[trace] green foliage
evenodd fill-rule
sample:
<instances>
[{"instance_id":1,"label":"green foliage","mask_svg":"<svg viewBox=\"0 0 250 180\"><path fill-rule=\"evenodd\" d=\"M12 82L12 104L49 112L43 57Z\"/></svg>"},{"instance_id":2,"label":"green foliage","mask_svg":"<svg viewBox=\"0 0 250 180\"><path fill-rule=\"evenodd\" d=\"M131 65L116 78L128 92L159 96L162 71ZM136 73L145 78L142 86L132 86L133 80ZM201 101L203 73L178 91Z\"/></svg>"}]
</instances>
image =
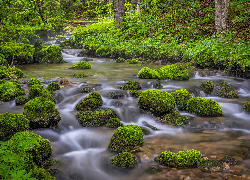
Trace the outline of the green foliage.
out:
<instances>
[{"instance_id":1,"label":"green foliage","mask_svg":"<svg viewBox=\"0 0 250 180\"><path fill-rule=\"evenodd\" d=\"M201 86L202 90L207 93L211 93L213 91L214 87L214 85L212 81L206 81L202 83Z\"/></svg>"},{"instance_id":2,"label":"green foliage","mask_svg":"<svg viewBox=\"0 0 250 180\"><path fill-rule=\"evenodd\" d=\"M158 116L165 114L171 111L175 106L175 100L173 96L169 93L164 91L158 90L144 90L146 91L142 91L141 95L139 97L138 102L138 106L144 110L148 111Z\"/></svg>"},{"instance_id":3,"label":"green foliage","mask_svg":"<svg viewBox=\"0 0 250 180\"><path fill-rule=\"evenodd\" d=\"M49 91L53 91L60 90L60 85L56 84L58 83L52 82L48 85L47 90Z\"/></svg>"},{"instance_id":4,"label":"green foliage","mask_svg":"<svg viewBox=\"0 0 250 180\"><path fill-rule=\"evenodd\" d=\"M7 60L6 60L4 55L0 53L0 65L7 65Z\"/></svg>"},{"instance_id":5,"label":"green foliage","mask_svg":"<svg viewBox=\"0 0 250 180\"><path fill-rule=\"evenodd\" d=\"M129 81L120 87L120 89L127 90L137 90L141 89L141 85L138 81L130 80Z\"/></svg>"},{"instance_id":6,"label":"green foliage","mask_svg":"<svg viewBox=\"0 0 250 180\"><path fill-rule=\"evenodd\" d=\"M74 73L74 74L71 75L76 78L81 78L86 77L88 76L83 73L77 73L79 74Z\"/></svg>"},{"instance_id":7,"label":"green foliage","mask_svg":"<svg viewBox=\"0 0 250 180\"><path fill-rule=\"evenodd\" d=\"M118 127L123 126L123 125L120 120L119 118L112 118L110 119L109 119L106 125L106 127L113 128L117 128Z\"/></svg>"},{"instance_id":8,"label":"green foliage","mask_svg":"<svg viewBox=\"0 0 250 180\"><path fill-rule=\"evenodd\" d=\"M243 106L243 110L249 112L250 112L250 101L246 102Z\"/></svg>"},{"instance_id":9,"label":"green foliage","mask_svg":"<svg viewBox=\"0 0 250 180\"><path fill-rule=\"evenodd\" d=\"M188 100L192 98L191 94L185 89L179 89L181 90L176 90L176 91L171 93L171 94L175 99L177 107L180 111L182 111L186 110L186 108Z\"/></svg>"},{"instance_id":10,"label":"green foliage","mask_svg":"<svg viewBox=\"0 0 250 180\"><path fill-rule=\"evenodd\" d=\"M101 95L97 92L93 92L87 96L83 99L76 105L75 110L80 111L94 110L95 109L101 106L103 103Z\"/></svg>"},{"instance_id":11,"label":"green foliage","mask_svg":"<svg viewBox=\"0 0 250 180\"><path fill-rule=\"evenodd\" d=\"M137 98L140 96L141 92L140 92L136 90L130 90L129 92L130 96Z\"/></svg>"},{"instance_id":12,"label":"green foliage","mask_svg":"<svg viewBox=\"0 0 250 180\"><path fill-rule=\"evenodd\" d=\"M35 168L30 171L31 173L31 177L36 179L39 180L56 180L56 178L51 176L45 169L41 168Z\"/></svg>"},{"instance_id":13,"label":"green foliage","mask_svg":"<svg viewBox=\"0 0 250 180\"><path fill-rule=\"evenodd\" d=\"M221 106L215 101L211 99L208 99L208 100L202 97L196 97L188 100L187 105L187 106L186 110L191 113L201 116L221 116L223 115Z\"/></svg>"},{"instance_id":14,"label":"green foliage","mask_svg":"<svg viewBox=\"0 0 250 180\"><path fill-rule=\"evenodd\" d=\"M33 99L37 97L45 97L49 99L54 101L52 93L51 95L48 90L47 91L43 85L35 84L33 85L32 85L29 91L28 97L29 101L31 99Z\"/></svg>"},{"instance_id":15,"label":"green foliage","mask_svg":"<svg viewBox=\"0 0 250 180\"><path fill-rule=\"evenodd\" d=\"M185 116L180 116L176 119L175 124L177 126L183 126L189 123L190 120L189 117Z\"/></svg>"},{"instance_id":16,"label":"green foliage","mask_svg":"<svg viewBox=\"0 0 250 180\"><path fill-rule=\"evenodd\" d=\"M143 133L140 127L136 125L127 125L123 127L118 127L114 133L110 141L108 148L113 151L120 152L128 151L133 150L134 147L142 145L144 141L143 137Z\"/></svg>"},{"instance_id":17,"label":"green foliage","mask_svg":"<svg viewBox=\"0 0 250 180\"><path fill-rule=\"evenodd\" d=\"M18 105L22 105L26 103L27 101L28 103L28 99L25 97L23 96L19 96L15 98L15 104Z\"/></svg>"},{"instance_id":18,"label":"green foliage","mask_svg":"<svg viewBox=\"0 0 250 180\"><path fill-rule=\"evenodd\" d=\"M129 64L138 64L139 62L139 60L135 59L131 59L127 62L129 62Z\"/></svg>"},{"instance_id":19,"label":"green foliage","mask_svg":"<svg viewBox=\"0 0 250 180\"><path fill-rule=\"evenodd\" d=\"M22 78L23 76L23 72L19 69L15 67L6 66L0 65L0 79L7 79L5 80L13 79Z\"/></svg>"},{"instance_id":20,"label":"green foliage","mask_svg":"<svg viewBox=\"0 0 250 180\"><path fill-rule=\"evenodd\" d=\"M31 78L32 79L28 80L28 84L29 86L33 86L34 84L41 85L41 81L39 79Z\"/></svg>"},{"instance_id":21,"label":"green foliage","mask_svg":"<svg viewBox=\"0 0 250 180\"><path fill-rule=\"evenodd\" d=\"M20 114L12 114L7 112L5 113L0 113L0 140L7 140L11 138L16 132L28 130L29 128L29 120L24 115Z\"/></svg>"},{"instance_id":22,"label":"green foliage","mask_svg":"<svg viewBox=\"0 0 250 180\"><path fill-rule=\"evenodd\" d=\"M134 168L136 163L136 159L131 153L127 152L121 152L123 153L119 153L111 159L111 163L124 169L130 168L128 169Z\"/></svg>"},{"instance_id":23,"label":"green foliage","mask_svg":"<svg viewBox=\"0 0 250 180\"><path fill-rule=\"evenodd\" d=\"M232 87L225 81L222 81L220 84L218 96L225 98L239 98L239 95L235 92L234 91Z\"/></svg>"},{"instance_id":24,"label":"green foliage","mask_svg":"<svg viewBox=\"0 0 250 180\"><path fill-rule=\"evenodd\" d=\"M182 151L177 152L179 153L174 153L169 151L165 151L160 154L156 159L155 157L155 161L160 163L161 164L172 167L183 167L196 166L199 161L202 157L202 155L199 151L191 149L192 150Z\"/></svg>"},{"instance_id":25,"label":"green foliage","mask_svg":"<svg viewBox=\"0 0 250 180\"><path fill-rule=\"evenodd\" d=\"M157 71L151 69L147 67L143 67L138 73L138 78L145 79L158 79L160 77Z\"/></svg>"},{"instance_id":26,"label":"green foliage","mask_svg":"<svg viewBox=\"0 0 250 180\"><path fill-rule=\"evenodd\" d=\"M38 63L64 63L64 61L62 55L61 50L58 46L52 45L50 46L49 46L45 48L40 51L41 53L41 57L42 55L41 61Z\"/></svg>"},{"instance_id":27,"label":"green foliage","mask_svg":"<svg viewBox=\"0 0 250 180\"><path fill-rule=\"evenodd\" d=\"M189 78L189 77L186 67L182 66L184 65L173 64L171 65L164 66L156 70L157 71L158 71L160 78L160 79L164 79L181 80L188 80Z\"/></svg>"},{"instance_id":28,"label":"green foliage","mask_svg":"<svg viewBox=\"0 0 250 180\"><path fill-rule=\"evenodd\" d=\"M85 61L81 61L79 62L74 64L70 67L68 68L71 69L91 69L92 68L91 64Z\"/></svg>"},{"instance_id":29,"label":"green foliage","mask_svg":"<svg viewBox=\"0 0 250 180\"><path fill-rule=\"evenodd\" d=\"M62 42L66 40L66 37L62 35L56 35L54 38L56 44L60 44L60 42Z\"/></svg>"},{"instance_id":30,"label":"green foliage","mask_svg":"<svg viewBox=\"0 0 250 180\"><path fill-rule=\"evenodd\" d=\"M21 95L25 93L24 92L22 88L17 82L6 81L0 84L0 100L3 101L8 101L12 100L16 97Z\"/></svg>"},{"instance_id":31,"label":"green foliage","mask_svg":"<svg viewBox=\"0 0 250 180\"><path fill-rule=\"evenodd\" d=\"M54 128L58 123L61 119L60 114L55 107L55 103L52 101L44 97L37 97L35 98L30 100L25 104L24 108L23 113L30 121L30 128L34 129L39 128Z\"/></svg>"},{"instance_id":32,"label":"green foliage","mask_svg":"<svg viewBox=\"0 0 250 180\"><path fill-rule=\"evenodd\" d=\"M126 61L124 58L118 57L120 58L116 59L116 63L122 63Z\"/></svg>"},{"instance_id":33,"label":"green foliage","mask_svg":"<svg viewBox=\"0 0 250 180\"><path fill-rule=\"evenodd\" d=\"M101 109L93 112L89 111L83 111L78 113L77 115L77 119L81 125L85 127L94 126L102 126L108 123L108 121L112 118L116 118L118 117L115 111L111 109Z\"/></svg>"}]
</instances>

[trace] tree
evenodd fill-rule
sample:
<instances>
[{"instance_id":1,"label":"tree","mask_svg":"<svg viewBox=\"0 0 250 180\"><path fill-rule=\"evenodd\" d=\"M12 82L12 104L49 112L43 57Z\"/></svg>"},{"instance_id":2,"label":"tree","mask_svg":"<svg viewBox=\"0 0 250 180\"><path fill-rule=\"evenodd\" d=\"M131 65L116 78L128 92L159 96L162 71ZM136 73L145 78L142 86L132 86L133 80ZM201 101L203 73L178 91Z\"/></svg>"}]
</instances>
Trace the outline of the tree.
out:
<instances>
[{"instance_id":1,"label":"tree","mask_svg":"<svg viewBox=\"0 0 250 180\"><path fill-rule=\"evenodd\" d=\"M222 32L226 30L227 28L227 24L228 10L230 2L230 0L215 0L215 25L217 32L217 34L221 36L222 38L223 36Z\"/></svg>"},{"instance_id":2,"label":"tree","mask_svg":"<svg viewBox=\"0 0 250 180\"><path fill-rule=\"evenodd\" d=\"M124 25L122 24L124 21L125 12L125 8L124 6L125 0L115 0L115 7L116 23L116 28L119 29Z\"/></svg>"}]
</instances>

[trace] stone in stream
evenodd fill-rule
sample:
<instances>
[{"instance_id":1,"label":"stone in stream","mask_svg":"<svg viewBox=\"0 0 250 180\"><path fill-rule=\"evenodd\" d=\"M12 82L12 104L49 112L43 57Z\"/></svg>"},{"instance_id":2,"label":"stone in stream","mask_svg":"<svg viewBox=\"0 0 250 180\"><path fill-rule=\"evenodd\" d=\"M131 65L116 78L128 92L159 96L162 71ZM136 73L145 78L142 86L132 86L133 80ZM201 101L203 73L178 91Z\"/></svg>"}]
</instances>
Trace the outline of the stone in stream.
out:
<instances>
[{"instance_id":1,"label":"stone in stream","mask_svg":"<svg viewBox=\"0 0 250 180\"><path fill-rule=\"evenodd\" d=\"M101 95L97 92L93 92L87 96L78 103L77 104L75 108L75 110L80 111L86 111L93 110L99 107L103 104L103 101Z\"/></svg>"}]
</instances>

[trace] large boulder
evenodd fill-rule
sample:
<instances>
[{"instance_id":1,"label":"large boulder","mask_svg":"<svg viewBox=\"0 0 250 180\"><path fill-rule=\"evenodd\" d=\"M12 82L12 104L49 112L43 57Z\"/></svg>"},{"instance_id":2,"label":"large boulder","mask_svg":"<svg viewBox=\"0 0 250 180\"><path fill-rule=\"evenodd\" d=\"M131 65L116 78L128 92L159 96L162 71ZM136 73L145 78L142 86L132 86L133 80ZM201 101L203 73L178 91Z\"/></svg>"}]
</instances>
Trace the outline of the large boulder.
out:
<instances>
[{"instance_id":1,"label":"large boulder","mask_svg":"<svg viewBox=\"0 0 250 180\"><path fill-rule=\"evenodd\" d=\"M181 90L177 90L171 93L171 94L175 99L177 107L180 111L182 111L186 110L186 107L188 100L192 98L191 94L185 89L179 89Z\"/></svg>"},{"instance_id":2,"label":"large boulder","mask_svg":"<svg viewBox=\"0 0 250 180\"><path fill-rule=\"evenodd\" d=\"M103 104L103 101L101 95L97 92L92 92L92 93L88 95L83 99L76 105L75 110L80 111L86 111L93 110L99 107Z\"/></svg>"},{"instance_id":3,"label":"large boulder","mask_svg":"<svg viewBox=\"0 0 250 180\"><path fill-rule=\"evenodd\" d=\"M29 99L33 99L37 97L45 97L53 101L53 95L49 93L49 91L45 89L45 87L43 85L35 84L33 85L32 86L29 91L28 98Z\"/></svg>"}]
</instances>

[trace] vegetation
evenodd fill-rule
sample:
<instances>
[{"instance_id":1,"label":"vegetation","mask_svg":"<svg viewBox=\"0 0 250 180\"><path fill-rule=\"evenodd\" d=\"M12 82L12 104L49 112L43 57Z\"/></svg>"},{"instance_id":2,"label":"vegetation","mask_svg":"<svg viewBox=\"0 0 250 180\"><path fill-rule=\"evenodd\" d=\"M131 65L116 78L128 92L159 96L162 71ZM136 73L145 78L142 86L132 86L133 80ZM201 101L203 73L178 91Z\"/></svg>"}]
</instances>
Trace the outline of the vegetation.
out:
<instances>
[{"instance_id":1,"label":"vegetation","mask_svg":"<svg viewBox=\"0 0 250 180\"><path fill-rule=\"evenodd\" d=\"M249 112L250 112L250 101L246 102L243 106L243 110Z\"/></svg>"},{"instance_id":2,"label":"vegetation","mask_svg":"<svg viewBox=\"0 0 250 180\"><path fill-rule=\"evenodd\" d=\"M119 92L112 92L108 93L108 98L113 99L123 99L125 95L123 93Z\"/></svg>"},{"instance_id":3,"label":"vegetation","mask_svg":"<svg viewBox=\"0 0 250 180\"><path fill-rule=\"evenodd\" d=\"M122 63L126 61L124 58L118 57L120 58L116 59L116 63Z\"/></svg>"},{"instance_id":4,"label":"vegetation","mask_svg":"<svg viewBox=\"0 0 250 180\"><path fill-rule=\"evenodd\" d=\"M15 67L7 66L0 65L0 79L10 80L11 79L15 79L22 78L23 76L23 72L19 69Z\"/></svg>"},{"instance_id":5,"label":"vegetation","mask_svg":"<svg viewBox=\"0 0 250 180\"><path fill-rule=\"evenodd\" d=\"M97 92L92 92L92 93L88 95L83 99L76 105L75 110L80 111L84 111L93 110L99 107L103 104L103 101L101 95Z\"/></svg>"},{"instance_id":6,"label":"vegetation","mask_svg":"<svg viewBox=\"0 0 250 180\"><path fill-rule=\"evenodd\" d=\"M201 87L203 91L207 93L211 93L213 91L214 87L214 85L212 81L205 81L205 82L201 84Z\"/></svg>"},{"instance_id":7,"label":"vegetation","mask_svg":"<svg viewBox=\"0 0 250 180\"><path fill-rule=\"evenodd\" d=\"M120 87L120 89L127 90L137 90L141 89L141 86L139 82L137 81L131 80L129 81Z\"/></svg>"},{"instance_id":8,"label":"vegetation","mask_svg":"<svg viewBox=\"0 0 250 180\"><path fill-rule=\"evenodd\" d=\"M41 81L39 79L31 78L28 82L29 87L30 86L33 86L35 84L41 85Z\"/></svg>"},{"instance_id":9,"label":"vegetation","mask_svg":"<svg viewBox=\"0 0 250 180\"><path fill-rule=\"evenodd\" d=\"M188 100L192 98L191 94L185 89L179 89L181 90L176 90L176 91L171 93L171 94L175 99L177 107L180 111L182 111L186 110L186 108Z\"/></svg>"},{"instance_id":10,"label":"vegetation","mask_svg":"<svg viewBox=\"0 0 250 180\"><path fill-rule=\"evenodd\" d=\"M29 99L33 99L37 97L44 97L49 99L53 101L54 101L52 93L51 95L47 89L45 89L45 87L43 85L35 84L32 86L31 87L29 91L28 99L31 100Z\"/></svg>"},{"instance_id":11,"label":"vegetation","mask_svg":"<svg viewBox=\"0 0 250 180\"><path fill-rule=\"evenodd\" d=\"M130 96L137 98L140 96L141 92L140 92L136 90L130 90L129 92Z\"/></svg>"},{"instance_id":12,"label":"vegetation","mask_svg":"<svg viewBox=\"0 0 250 180\"><path fill-rule=\"evenodd\" d=\"M26 103L27 101L28 103L28 98L27 98L23 96L19 96L15 98L15 104L18 105L22 105Z\"/></svg>"},{"instance_id":13,"label":"vegetation","mask_svg":"<svg viewBox=\"0 0 250 180\"><path fill-rule=\"evenodd\" d=\"M175 124L176 121L179 116L180 118L180 114L178 110L174 109L175 110L172 110L163 116L164 117L158 118L160 122L164 123L165 124Z\"/></svg>"},{"instance_id":14,"label":"vegetation","mask_svg":"<svg viewBox=\"0 0 250 180\"><path fill-rule=\"evenodd\" d=\"M131 64L138 64L139 62L139 60L135 59L132 59L128 60L128 63Z\"/></svg>"},{"instance_id":15,"label":"vegetation","mask_svg":"<svg viewBox=\"0 0 250 180\"><path fill-rule=\"evenodd\" d=\"M225 98L239 98L239 95L235 92L234 91L232 87L225 81L222 81L220 84L218 96Z\"/></svg>"},{"instance_id":16,"label":"vegetation","mask_svg":"<svg viewBox=\"0 0 250 180\"><path fill-rule=\"evenodd\" d=\"M68 68L71 69L91 69L92 68L91 64L85 61L81 61L79 62L74 64L70 67Z\"/></svg>"},{"instance_id":17,"label":"vegetation","mask_svg":"<svg viewBox=\"0 0 250 180\"><path fill-rule=\"evenodd\" d=\"M56 84L58 83L52 82L48 85L47 90L49 91L53 91L60 90L60 85Z\"/></svg>"},{"instance_id":18,"label":"vegetation","mask_svg":"<svg viewBox=\"0 0 250 180\"><path fill-rule=\"evenodd\" d=\"M110 119L109 119L106 125L106 127L113 128L117 128L118 127L123 126L123 125L120 120L119 118L112 118Z\"/></svg>"},{"instance_id":19,"label":"vegetation","mask_svg":"<svg viewBox=\"0 0 250 180\"><path fill-rule=\"evenodd\" d=\"M75 73L71 75L76 78L81 78L86 77L88 76L83 73L77 73L79 74Z\"/></svg>"},{"instance_id":20,"label":"vegetation","mask_svg":"<svg viewBox=\"0 0 250 180\"><path fill-rule=\"evenodd\" d=\"M123 153L119 153L111 159L111 163L124 169L130 168L128 169L134 168L136 163L136 159L131 153L127 152L121 152Z\"/></svg>"},{"instance_id":21,"label":"vegetation","mask_svg":"<svg viewBox=\"0 0 250 180\"><path fill-rule=\"evenodd\" d=\"M13 81L14 82L10 81L6 81L2 83L0 83L0 100L3 101L10 101L14 99L14 98L24 94L24 92L22 88L17 82Z\"/></svg>"},{"instance_id":22,"label":"vegetation","mask_svg":"<svg viewBox=\"0 0 250 180\"><path fill-rule=\"evenodd\" d=\"M49 46L45 48L44 48L40 51L41 55L41 61L38 62L40 63L64 63L64 61L62 55L61 50L58 46L52 45L50 46Z\"/></svg>"}]
</instances>

